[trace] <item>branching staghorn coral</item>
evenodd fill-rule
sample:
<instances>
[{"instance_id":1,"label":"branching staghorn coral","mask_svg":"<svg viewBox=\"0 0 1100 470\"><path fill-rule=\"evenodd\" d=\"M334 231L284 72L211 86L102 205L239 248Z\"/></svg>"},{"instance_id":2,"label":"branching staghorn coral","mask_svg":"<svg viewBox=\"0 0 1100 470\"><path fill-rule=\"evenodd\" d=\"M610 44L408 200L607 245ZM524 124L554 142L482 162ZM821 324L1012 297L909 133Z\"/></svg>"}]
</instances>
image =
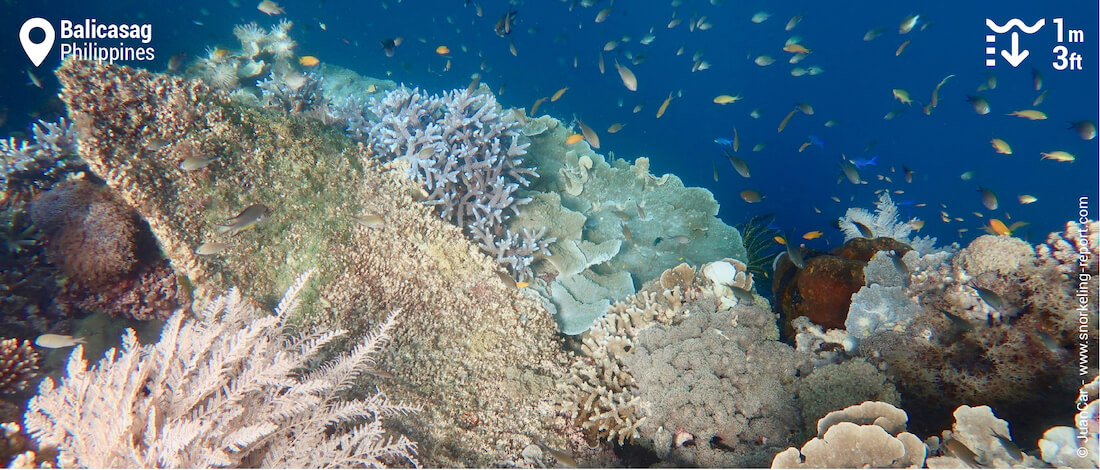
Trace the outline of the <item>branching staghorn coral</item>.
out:
<instances>
[{"instance_id":1,"label":"branching staghorn coral","mask_svg":"<svg viewBox=\"0 0 1100 470\"><path fill-rule=\"evenodd\" d=\"M78 170L84 165L77 152L77 137L70 121L62 117L55 123L39 121L32 126L33 142L10 138L0 141L0 191L4 191L32 186L38 188L42 188L61 180L65 173Z\"/></svg>"},{"instance_id":2,"label":"branching staghorn coral","mask_svg":"<svg viewBox=\"0 0 1100 470\"><path fill-rule=\"evenodd\" d=\"M517 276L530 276L529 267L536 253L547 253L546 248L554 239L543 237L545 230L526 230L514 234L505 224L529 198L516 199L516 191L530 184L530 178L538 176L534 169L523 165L523 157L529 144L519 142L519 122L503 120L500 107L491 93L470 93L465 90L454 90L440 96L423 94L419 90L402 87L387 94L383 99L371 101L370 110L381 119L367 131L376 148L384 157L404 159L408 164L407 177L421 183L428 193L427 202L438 206L440 216L459 226L491 256Z\"/></svg>"}]
</instances>

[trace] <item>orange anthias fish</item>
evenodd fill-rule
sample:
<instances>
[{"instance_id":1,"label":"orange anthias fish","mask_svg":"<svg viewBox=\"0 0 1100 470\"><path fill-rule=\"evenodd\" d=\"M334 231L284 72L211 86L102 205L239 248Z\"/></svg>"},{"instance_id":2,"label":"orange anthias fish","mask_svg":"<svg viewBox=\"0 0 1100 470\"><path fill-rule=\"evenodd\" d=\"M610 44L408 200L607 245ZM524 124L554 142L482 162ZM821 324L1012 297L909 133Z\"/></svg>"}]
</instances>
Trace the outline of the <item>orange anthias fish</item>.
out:
<instances>
[{"instance_id":1,"label":"orange anthias fish","mask_svg":"<svg viewBox=\"0 0 1100 470\"><path fill-rule=\"evenodd\" d=\"M584 140L584 136L581 134L574 134L566 138L565 143L568 145L572 145Z\"/></svg>"},{"instance_id":2,"label":"orange anthias fish","mask_svg":"<svg viewBox=\"0 0 1100 470\"><path fill-rule=\"evenodd\" d=\"M820 237L825 233L821 231L812 231L803 235L802 238L806 239L807 240L813 240Z\"/></svg>"},{"instance_id":3,"label":"orange anthias fish","mask_svg":"<svg viewBox=\"0 0 1100 470\"><path fill-rule=\"evenodd\" d=\"M313 67L319 64L320 60L313 56L304 56L299 58L299 64L305 67Z\"/></svg>"}]
</instances>

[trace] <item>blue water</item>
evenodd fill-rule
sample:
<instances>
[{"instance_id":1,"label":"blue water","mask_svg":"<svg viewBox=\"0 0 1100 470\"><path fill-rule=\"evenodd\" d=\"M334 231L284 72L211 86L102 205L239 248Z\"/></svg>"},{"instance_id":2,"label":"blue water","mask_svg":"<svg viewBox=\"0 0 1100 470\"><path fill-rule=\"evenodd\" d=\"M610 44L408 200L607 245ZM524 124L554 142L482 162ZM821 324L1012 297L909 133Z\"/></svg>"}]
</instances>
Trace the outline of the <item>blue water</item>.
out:
<instances>
[{"instance_id":1,"label":"blue water","mask_svg":"<svg viewBox=\"0 0 1100 470\"><path fill-rule=\"evenodd\" d=\"M466 86L477 71L507 106L530 108L534 101L568 85L569 90L558 102L542 104L541 111L569 121L575 115L600 133L602 152L622 158L650 157L654 173L673 172L690 185L709 188L721 205L720 217L732 225L759 214L777 213L776 224L793 235L820 229L827 235L804 243L817 249L838 245L843 238L829 223L851 206L871 208L877 190L904 191L893 198L927 205L904 207L903 214L928 221L921 234L964 243L980 234L989 217L1030 223L1017 234L1034 242L1078 216L1078 197L1089 196L1091 218L1097 218L1098 140L1084 141L1067 128L1069 121L1097 120L1098 14L1096 2L920 2L787 2L684 1L677 9L667 1L617 1L605 22L593 22L608 0L588 8L555 0L514 2L518 14L514 32L504 39L493 33L494 22L511 7L504 1L393 1L283 1L300 55L313 55L328 63L435 91ZM278 20L256 10L254 1L241 0L240 4L175 2L165 8L132 2L51 2L48 6L25 2L7 6L0 22L0 114L0 136L25 130L33 115L47 117L63 112L55 97L57 83L47 71L60 63L56 48L36 73L45 83L45 90L26 85L29 63L14 37L24 19L39 15L52 21L95 17L101 22L152 22L157 59L150 68L163 71L170 56L183 52L197 56L209 45L236 47L232 25L254 21L265 27ZM1020 40L1031 55L1016 69L999 59L996 67L985 66L986 17L1000 24L1016 16L1029 25L1044 17L1048 25ZM1053 69L1057 17L1064 18L1065 28L1084 30L1085 43L1064 45L1083 56L1084 71ZM823 75L792 77L783 43L794 34L813 52L798 67L821 66ZM740 131L740 155L753 170L749 180L736 175L714 138L731 138L734 126ZM1050 119L1032 122L1005 113L1034 107L1033 68L1040 72L1049 95L1039 107ZM862 169L865 186L839 182L841 154L855 160L879 156L879 165ZM995 73L998 87L979 93L991 102L992 113L978 116L965 99ZM640 82L637 92L626 91L612 65L613 58L630 66ZM954 73L940 91L940 105L928 116L920 110L939 80ZM797 101L814 106L814 115L795 114L782 134L776 128ZM599 74L596 60L605 42L632 36L612 52L605 52L606 74ZM1074 164L1040 160L1040 153L1058 149L1077 155ZM982 206L978 186L990 188L999 196L1000 207L992 212ZM399 36L406 39L392 59L384 56L379 40ZM922 15L915 31L899 36L898 23L913 12ZM1014 155L996 155L988 142L995 136L1011 144ZM892 88L908 89L915 103L908 108L890 96ZM748 188L766 195L760 204L745 203L738 194ZM713 67L693 73L691 56L698 50ZM688 32L689 20L706 15L713 28ZM742 95L744 100L722 107L711 102L719 94ZM660 119L654 118L657 108L670 92L680 93ZM778 59L768 67L757 66L750 59L763 53ZM434 53L439 44L450 47L451 69L443 71L448 58ZM879 26L887 29L878 39L863 41L864 33ZM805 17L792 31L783 31L788 19L798 13ZM1035 195L1040 202L1023 206L1016 201L1019 194ZM797 150L813 134L826 144ZM646 47L637 41L653 27L656 39ZM773 15L760 25L749 20L759 10ZM916 171L912 185L904 182L902 164ZM642 63L630 64L626 51L647 56ZM615 135L604 131L615 121L627 126ZM997 38L998 51L1010 45L1007 33ZM882 117L896 108L906 111L891 121ZM666 28L675 10L684 23ZM941 222L941 210L964 221ZM906 40L912 41L899 57L894 52ZM761 108L760 120L748 116L754 108ZM976 175L967 182L959 177L970 170ZM838 120L839 126L824 127L827 120ZM631 108L646 103L638 115Z\"/></svg>"}]
</instances>

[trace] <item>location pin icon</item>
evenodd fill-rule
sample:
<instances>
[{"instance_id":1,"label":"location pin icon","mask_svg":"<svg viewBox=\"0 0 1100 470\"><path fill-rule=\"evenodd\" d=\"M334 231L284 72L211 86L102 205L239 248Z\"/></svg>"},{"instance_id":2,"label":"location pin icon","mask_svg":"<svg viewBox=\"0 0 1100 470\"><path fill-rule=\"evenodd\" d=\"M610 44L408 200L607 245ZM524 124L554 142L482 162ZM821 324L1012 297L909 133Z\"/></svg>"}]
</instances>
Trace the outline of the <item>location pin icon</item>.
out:
<instances>
[{"instance_id":1,"label":"location pin icon","mask_svg":"<svg viewBox=\"0 0 1100 470\"><path fill-rule=\"evenodd\" d=\"M37 17L26 20L20 30L20 41L23 48L28 57L34 64L36 68L45 60L52 48L55 37L55 32L51 24L44 18ZM45 34L44 40L40 43L33 42L30 38L30 32L36 28L42 29Z\"/></svg>"}]
</instances>

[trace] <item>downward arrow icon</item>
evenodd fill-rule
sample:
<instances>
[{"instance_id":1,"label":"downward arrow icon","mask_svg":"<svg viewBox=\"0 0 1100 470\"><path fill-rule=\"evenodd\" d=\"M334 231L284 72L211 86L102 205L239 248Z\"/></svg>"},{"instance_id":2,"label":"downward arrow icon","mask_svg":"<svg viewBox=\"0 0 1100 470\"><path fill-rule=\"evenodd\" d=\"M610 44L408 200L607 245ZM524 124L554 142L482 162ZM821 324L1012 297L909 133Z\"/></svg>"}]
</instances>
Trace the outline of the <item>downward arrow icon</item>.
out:
<instances>
[{"instance_id":1,"label":"downward arrow icon","mask_svg":"<svg viewBox=\"0 0 1100 470\"><path fill-rule=\"evenodd\" d=\"M1010 64L1014 68L1018 66L1029 55L1029 51L1027 50L1020 51L1018 42L1019 34L1016 32L1012 32L1011 39L1011 53L1007 50L1002 50L1001 54Z\"/></svg>"}]
</instances>

